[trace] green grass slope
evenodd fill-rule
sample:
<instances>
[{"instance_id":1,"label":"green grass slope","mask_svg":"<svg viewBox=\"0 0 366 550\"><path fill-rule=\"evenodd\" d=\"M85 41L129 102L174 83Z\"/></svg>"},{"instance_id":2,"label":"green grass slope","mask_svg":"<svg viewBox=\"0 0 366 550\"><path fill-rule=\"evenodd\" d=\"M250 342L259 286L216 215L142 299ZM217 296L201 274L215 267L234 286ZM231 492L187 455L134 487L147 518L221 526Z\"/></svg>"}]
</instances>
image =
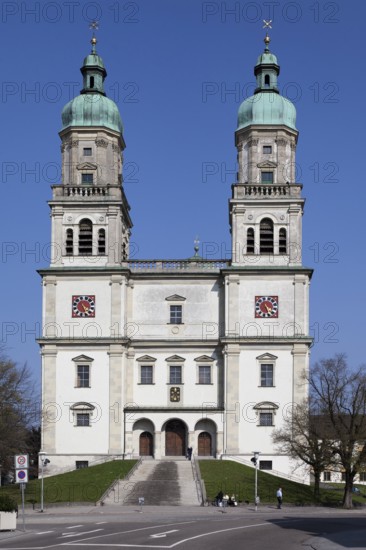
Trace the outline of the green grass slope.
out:
<instances>
[{"instance_id":1,"label":"green grass slope","mask_svg":"<svg viewBox=\"0 0 366 550\"><path fill-rule=\"evenodd\" d=\"M44 478L44 504L84 502L95 503L103 494L116 478L124 478L137 461L135 460L127 460L121 461L117 460L73 471L55 476ZM33 480L26 484L25 497L25 503L40 503L41 499L41 479ZM7 494L19 502L21 502L21 496L19 484L14 484L0 488L0 495Z\"/></svg>"}]
</instances>

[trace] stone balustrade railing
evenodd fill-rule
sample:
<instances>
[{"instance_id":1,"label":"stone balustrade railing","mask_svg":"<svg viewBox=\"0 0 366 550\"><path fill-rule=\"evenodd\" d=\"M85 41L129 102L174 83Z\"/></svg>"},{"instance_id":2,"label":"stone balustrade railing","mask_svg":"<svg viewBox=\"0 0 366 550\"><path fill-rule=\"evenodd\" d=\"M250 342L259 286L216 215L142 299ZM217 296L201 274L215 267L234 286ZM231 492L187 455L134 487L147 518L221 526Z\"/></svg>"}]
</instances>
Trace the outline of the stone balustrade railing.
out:
<instances>
[{"instance_id":1,"label":"stone balustrade railing","mask_svg":"<svg viewBox=\"0 0 366 550\"><path fill-rule=\"evenodd\" d=\"M278 198L297 197L301 197L302 184L286 184L282 185L268 184L237 184L233 186L234 192L234 198L240 199L241 198Z\"/></svg>"},{"instance_id":2,"label":"stone balustrade railing","mask_svg":"<svg viewBox=\"0 0 366 550\"><path fill-rule=\"evenodd\" d=\"M226 260L197 260L194 259L190 260L130 260L126 262L129 268L133 271L167 271L173 270L177 271L198 270L218 270L229 266L230 262Z\"/></svg>"}]
</instances>

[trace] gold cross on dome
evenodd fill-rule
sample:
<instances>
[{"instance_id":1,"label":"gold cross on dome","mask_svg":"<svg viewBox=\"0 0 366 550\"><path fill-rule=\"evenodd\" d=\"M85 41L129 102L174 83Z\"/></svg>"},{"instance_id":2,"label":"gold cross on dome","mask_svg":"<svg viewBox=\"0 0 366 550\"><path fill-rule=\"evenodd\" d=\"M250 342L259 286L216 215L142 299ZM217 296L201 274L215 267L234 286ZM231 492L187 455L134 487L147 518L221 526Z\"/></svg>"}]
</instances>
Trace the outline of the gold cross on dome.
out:
<instances>
[{"instance_id":1,"label":"gold cross on dome","mask_svg":"<svg viewBox=\"0 0 366 550\"><path fill-rule=\"evenodd\" d=\"M99 30L99 22L97 21L92 21L89 26L89 29L93 30L93 35L96 30Z\"/></svg>"},{"instance_id":2,"label":"gold cross on dome","mask_svg":"<svg viewBox=\"0 0 366 550\"><path fill-rule=\"evenodd\" d=\"M263 20L264 25L263 28L268 28L272 29L271 22L272 24L272 20Z\"/></svg>"}]
</instances>

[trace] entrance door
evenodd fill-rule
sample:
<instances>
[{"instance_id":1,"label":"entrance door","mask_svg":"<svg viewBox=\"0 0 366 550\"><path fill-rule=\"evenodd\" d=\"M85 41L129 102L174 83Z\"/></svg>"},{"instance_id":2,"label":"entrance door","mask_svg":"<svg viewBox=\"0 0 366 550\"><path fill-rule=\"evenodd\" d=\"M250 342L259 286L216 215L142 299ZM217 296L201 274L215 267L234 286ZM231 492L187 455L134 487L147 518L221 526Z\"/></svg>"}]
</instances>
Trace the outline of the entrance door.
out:
<instances>
[{"instance_id":1,"label":"entrance door","mask_svg":"<svg viewBox=\"0 0 366 550\"><path fill-rule=\"evenodd\" d=\"M153 454L153 437L151 433L145 431L145 432L141 433L139 440L139 455L142 456L152 456Z\"/></svg>"},{"instance_id":2,"label":"entrance door","mask_svg":"<svg viewBox=\"0 0 366 550\"><path fill-rule=\"evenodd\" d=\"M198 439L198 455L201 456L212 456L211 437L211 435L207 432L203 432L199 434Z\"/></svg>"},{"instance_id":3,"label":"entrance door","mask_svg":"<svg viewBox=\"0 0 366 550\"><path fill-rule=\"evenodd\" d=\"M165 452L166 456L184 456L185 454L186 428L182 421L178 420L172 420L167 423L166 430L166 448Z\"/></svg>"}]
</instances>

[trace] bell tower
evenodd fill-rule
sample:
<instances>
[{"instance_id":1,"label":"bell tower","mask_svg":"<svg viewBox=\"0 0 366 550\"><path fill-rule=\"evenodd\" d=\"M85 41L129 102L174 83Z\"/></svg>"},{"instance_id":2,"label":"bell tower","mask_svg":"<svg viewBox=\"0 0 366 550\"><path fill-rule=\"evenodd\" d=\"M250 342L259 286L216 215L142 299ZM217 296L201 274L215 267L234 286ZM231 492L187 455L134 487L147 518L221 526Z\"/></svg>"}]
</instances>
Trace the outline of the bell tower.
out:
<instances>
[{"instance_id":1,"label":"bell tower","mask_svg":"<svg viewBox=\"0 0 366 550\"><path fill-rule=\"evenodd\" d=\"M60 132L62 159L62 184L53 186L53 197L49 203L51 208L53 254L50 266L108 266L119 265L129 257L129 239L132 223L129 214L129 205L123 190L122 181L122 157L125 146L122 123L117 105L107 97L103 87L107 73L102 59L97 53L96 48L97 40L93 34L91 53L85 57L81 71L83 78L83 87L79 95L69 102L62 111L62 128Z\"/></svg>"},{"instance_id":2,"label":"bell tower","mask_svg":"<svg viewBox=\"0 0 366 550\"><path fill-rule=\"evenodd\" d=\"M232 197L230 201L230 220L232 236L232 251L233 265L242 266L294 266L302 264L302 218L304 201L301 197L302 186L296 182L295 176L296 148L298 137L296 126L296 111L294 105L279 93L277 80L280 70L276 56L269 51L270 37L266 34L264 52L259 56L254 69L257 85L253 96L248 98L241 104L238 114L238 126L234 137L238 154L238 180L232 187Z\"/></svg>"}]
</instances>

